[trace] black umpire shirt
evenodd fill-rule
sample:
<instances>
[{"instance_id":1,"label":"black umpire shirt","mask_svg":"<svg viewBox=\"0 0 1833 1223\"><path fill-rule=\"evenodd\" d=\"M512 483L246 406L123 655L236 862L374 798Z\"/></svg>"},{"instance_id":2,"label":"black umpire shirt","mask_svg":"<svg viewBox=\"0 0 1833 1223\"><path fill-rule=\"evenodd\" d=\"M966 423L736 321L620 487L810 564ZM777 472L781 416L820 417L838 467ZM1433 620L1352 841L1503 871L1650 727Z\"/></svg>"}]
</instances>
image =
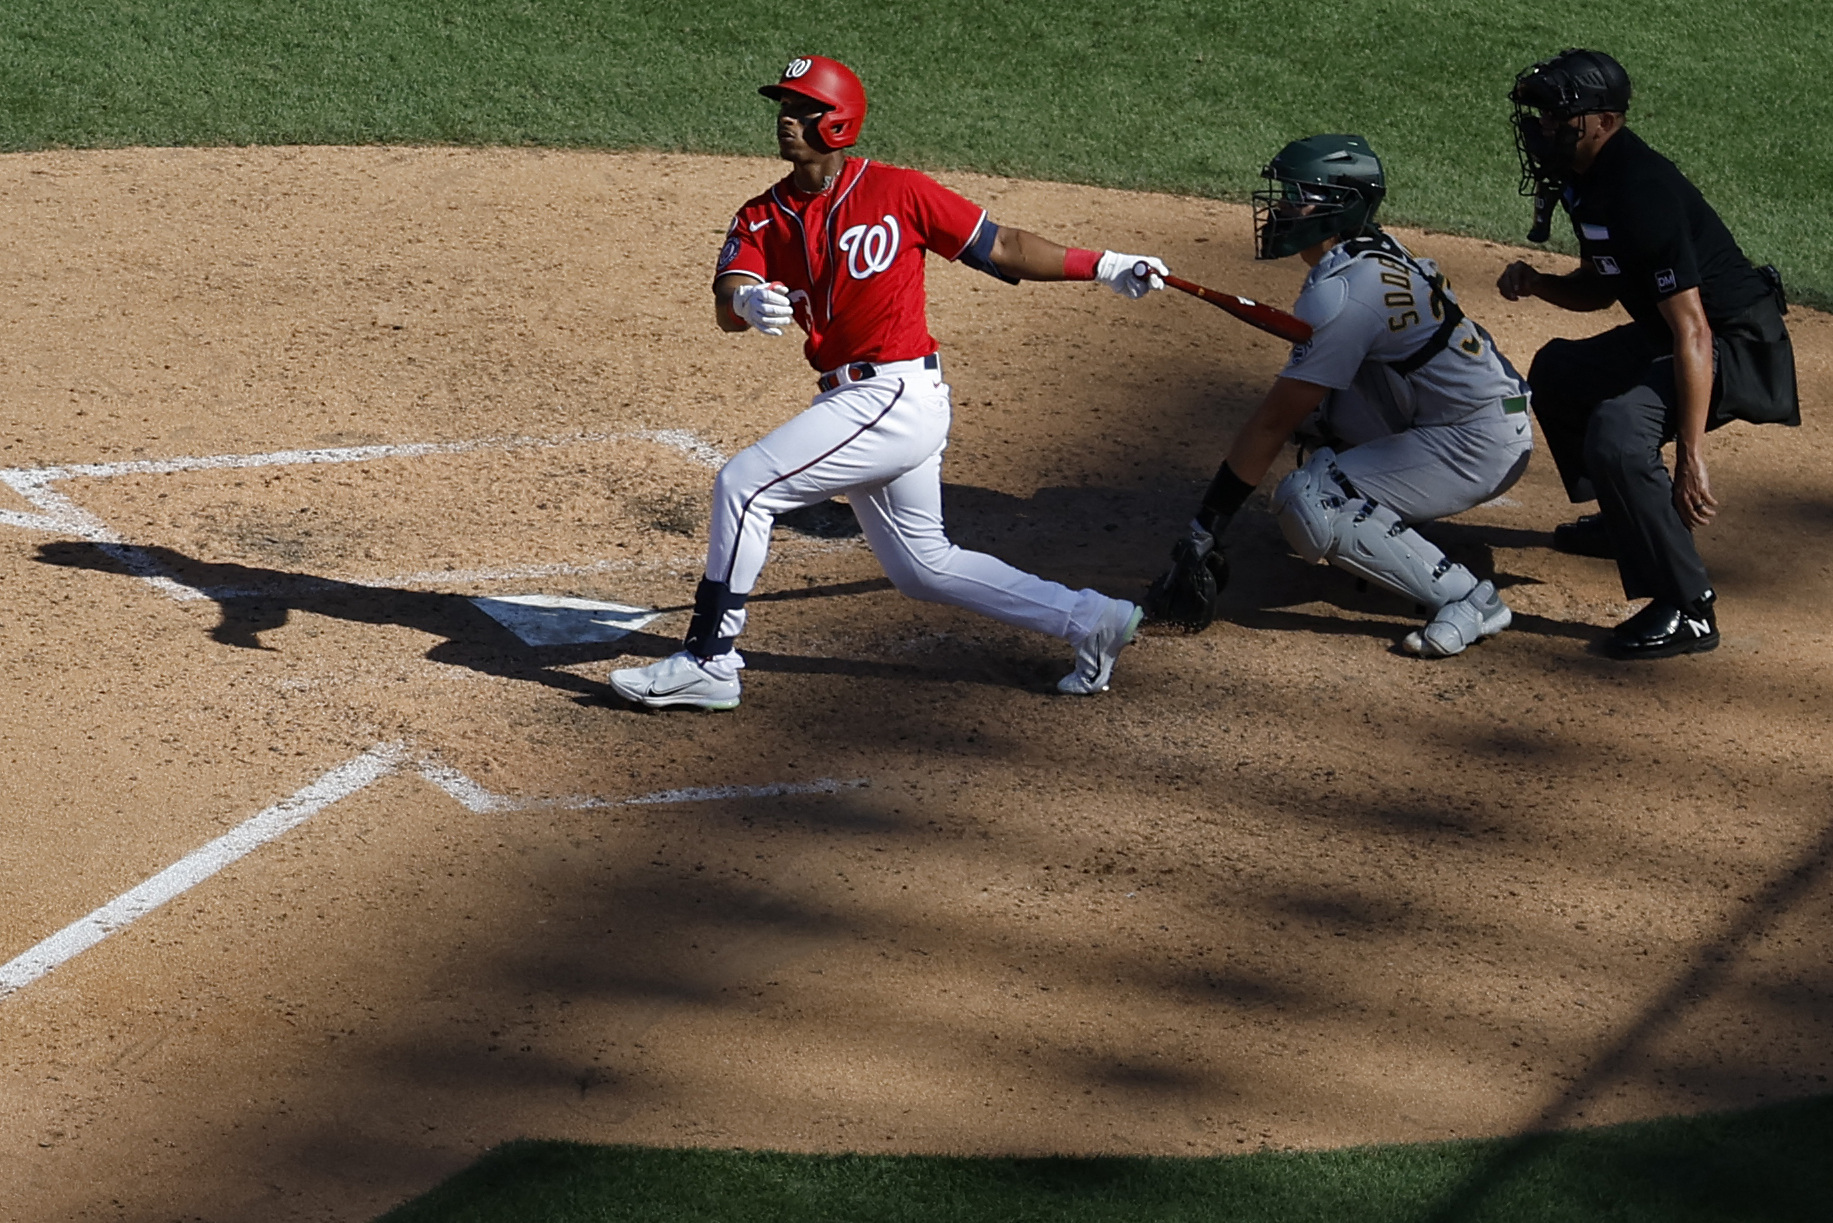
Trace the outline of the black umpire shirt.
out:
<instances>
[{"instance_id":1,"label":"black umpire shirt","mask_svg":"<svg viewBox=\"0 0 1833 1223\"><path fill-rule=\"evenodd\" d=\"M1708 321L1716 326L1741 314L1753 303L1770 294L1770 287L1742 253L1726 226L1699 192L1671 161L1651 148L1633 130L1623 129L1603 145L1591 167L1566 187L1563 200L1579 242L1581 257L1616 295L1617 299L1638 323L1662 333L1668 332L1657 303L1688 289L1698 287Z\"/></svg>"},{"instance_id":2,"label":"black umpire shirt","mask_svg":"<svg viewBox=\"0 0 1833 1223\"><path fill-rule=\"evenodd\" d=\"M1792 357L1780 319L1780 292L1750 263L1721 219L1677 166L1625 127L1603 145L1592 165L1565 187L1562 198L1578 240L1581 259L1641 327L1671 344L1669 328L1659 312L1660 301L1697 287L1707 319L1719 341L1737 336L1771 350L1780 341L1781 351L1738 353L1733 360L1736 386L1725 385L1727 414L1750 420L1798 422ZM1721 379L1731 373L1721 360Z\"/></svg>"}]
</instances>

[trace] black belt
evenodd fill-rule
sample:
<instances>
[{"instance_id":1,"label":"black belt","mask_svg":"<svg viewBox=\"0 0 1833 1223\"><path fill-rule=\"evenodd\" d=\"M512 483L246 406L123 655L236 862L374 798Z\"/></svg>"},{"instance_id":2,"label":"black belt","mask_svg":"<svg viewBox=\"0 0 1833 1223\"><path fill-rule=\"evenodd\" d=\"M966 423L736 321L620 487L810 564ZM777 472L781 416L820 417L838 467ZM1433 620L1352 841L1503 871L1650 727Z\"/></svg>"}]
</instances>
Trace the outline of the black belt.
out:
<instances>
[{"instance_id":1,"label":"black belt","mask_svg":"<svg viewBox=\"0 0 1833 1223\"><path fill-rule=\"evenodd\" d=\"M869 362L851 363L819 376L817 383L820 392L825 393L847 384L875 377L879 372L878 368ZM927 370L940 370L939 354L931 353L921 359L923 368Z\"/></svg>"}]
</instances>

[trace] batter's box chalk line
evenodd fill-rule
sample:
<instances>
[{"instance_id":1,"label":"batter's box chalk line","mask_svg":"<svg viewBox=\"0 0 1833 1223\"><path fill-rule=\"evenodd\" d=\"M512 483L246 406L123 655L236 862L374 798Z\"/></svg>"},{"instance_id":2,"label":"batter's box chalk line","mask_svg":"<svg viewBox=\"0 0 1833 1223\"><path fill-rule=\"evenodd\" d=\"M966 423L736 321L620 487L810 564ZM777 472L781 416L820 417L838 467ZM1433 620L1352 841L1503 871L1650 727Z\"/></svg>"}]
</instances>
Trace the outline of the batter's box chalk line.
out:
<instances>
[{"instance_id":1,"label":"batter's box chalk line","mask_svg":"<svg viewBox=\"0 0 1833 1223\"><path fill-rule=\"evenodd\" d=\"M34 513L0 509L0 525L78 538L94 544L134 576L177 601L258 596L268 591L196 587L180 580L146 548L129 543L98 516L80 506L54 485L72 479L108 479L125 475L154 475L281 466L342 464L494 450L553 449L577 445L637 441L673 449L701 466L717 470L728 457L717 447L687 430L662 429L604 433L585 433L548 438L515 436L451 442L429 442L277 451L260 453L0 469L0 481L38 511ZM613 561L580 566L558 565L523 566L499 570L420 573L395 578L346 583L369 586L409 586L458 581L510 580L521 577L592 573L631 564Z\"/></svg>"},{"instance_id":2,"label":"batter's box chalk line","mask_svg":"<svg viewBox=\"0 0 1833 1223\"><path fill-rule=\"evenodd\" d=\"M476 814L545 810L576 810L834 793L870 785L867 779L836 780L702 787L660 791L624 798L577 796L557 798L524 798L495 793L430 754L416 755L405 742L382 743L335 767L290 796L269 807L0 966L0 1001L16 992L267 843L276 840L326 808L384 778L411 770Z\"/></svg>"}]
</instances>

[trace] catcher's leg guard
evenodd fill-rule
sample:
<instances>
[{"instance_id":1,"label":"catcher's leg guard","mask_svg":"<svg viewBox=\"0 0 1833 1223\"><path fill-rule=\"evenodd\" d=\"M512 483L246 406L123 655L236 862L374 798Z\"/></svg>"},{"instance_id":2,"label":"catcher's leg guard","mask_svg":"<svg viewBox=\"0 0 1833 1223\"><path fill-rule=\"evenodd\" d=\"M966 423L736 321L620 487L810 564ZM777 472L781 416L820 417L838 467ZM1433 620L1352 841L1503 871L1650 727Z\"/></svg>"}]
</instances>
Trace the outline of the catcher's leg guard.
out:
<instances>
[{"instance_id":1,"label":"catcher's leg guard","mask_svg":"<svg viewBox=\"0 0 1833 1223\"><path fill-rule=\"evenodd\" d=\"M1313 563L1324 561L1434 610L1467 595L1477 587L1477 578L1404 523L1391 509L1357 495L1352 485L1336 470L1334 452L1325 448L1279 483L1271 502L1287 540L1303 559Z\"/></svg>"}]
</instances>

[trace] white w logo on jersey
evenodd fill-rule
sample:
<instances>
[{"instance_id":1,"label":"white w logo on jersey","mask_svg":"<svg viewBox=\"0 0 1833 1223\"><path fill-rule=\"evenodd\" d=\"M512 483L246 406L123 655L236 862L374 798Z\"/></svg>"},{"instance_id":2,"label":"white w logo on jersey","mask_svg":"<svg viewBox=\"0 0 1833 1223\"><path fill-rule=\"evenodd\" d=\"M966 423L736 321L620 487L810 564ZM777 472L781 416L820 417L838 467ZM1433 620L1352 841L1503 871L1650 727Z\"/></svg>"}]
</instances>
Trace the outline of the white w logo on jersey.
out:
<instances>
[{"instance_id":1,"label":"white w logo on jersey","mask_svg":"<svg viewBox=\"0 0 1833 1223\"><path fill-rule=\"evenodd\" d=\"M854 225L843 232L839 240L839 249L847 255L847 269L854 280L864 280L890 267L898 252L901 240L900 230L894 217L888 214L883 217L883 225Z\"/></svg>"}]
</instances>

